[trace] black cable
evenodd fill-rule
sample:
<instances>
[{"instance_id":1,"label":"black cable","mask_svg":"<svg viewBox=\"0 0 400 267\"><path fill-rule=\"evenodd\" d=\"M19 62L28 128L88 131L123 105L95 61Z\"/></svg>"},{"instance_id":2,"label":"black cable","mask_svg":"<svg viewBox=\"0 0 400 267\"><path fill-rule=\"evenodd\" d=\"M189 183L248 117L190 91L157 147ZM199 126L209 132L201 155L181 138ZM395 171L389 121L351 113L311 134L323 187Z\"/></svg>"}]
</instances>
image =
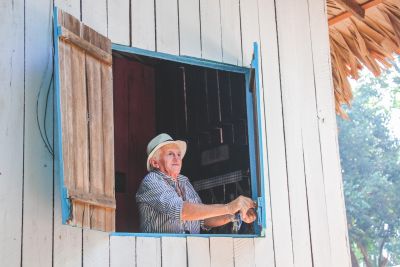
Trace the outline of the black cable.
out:
<instances>
[{"instance_id":1,"label":"black cable","mask_svg":"<svg viewBox=\"0 0 400 267\"><path fill-rule=\"evenodd\" d=\"M44 115L43 122L44 132L42 129L39 118L39 101L44 82L44 77L43 79L38 92L36 103L36 119L40 135L44 143L47 150L54 159L54 151L51 145L47 134L46 123L47 111L49 98L49 94L53 80L54 70L54 41L53 34L51 34L52 51L51 55L52 61L52 67L51 78L48 85L46 98ZM54 29L54 26L52 23L52 33Z\"/></svg>"}]
</instances>

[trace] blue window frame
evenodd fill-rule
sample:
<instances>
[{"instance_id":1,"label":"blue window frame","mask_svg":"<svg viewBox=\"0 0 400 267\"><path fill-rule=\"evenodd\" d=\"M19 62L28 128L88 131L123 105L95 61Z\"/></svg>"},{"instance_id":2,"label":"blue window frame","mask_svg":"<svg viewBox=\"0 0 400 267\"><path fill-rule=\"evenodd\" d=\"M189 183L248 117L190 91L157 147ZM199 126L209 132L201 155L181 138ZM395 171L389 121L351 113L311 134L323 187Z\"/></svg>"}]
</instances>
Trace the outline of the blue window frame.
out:
<instances>
[{"instance_id":1,"label":"blue window frame","mask_svg":"<svg viewBox=\"0 0 400 267\"><path fill-rule=\"evenodd\" d=\"M112 44L112 50L127 53L155 58L192 65L230 72L239 73L245 75L246 90L247 126L248 134L251 184L252 198L257 200L258 204L258 218L255 222L255 235L242 235L220 234L216 235L204 234L195 235L191 234L163 234L141 233L131 233L115 232L110 234L120 236L124 235L147 236L196 236L207 237L211 236L248 237L264 236L266 225L266 214L264 184L264 167L267 166L262 152L265 145L265 137L262 133L261 128L262 123L261 108L262 103L260 93L259 60L258 44L254 43L253 59L250 68L236 66L207 60L184 56L178 56L157 52L116 44ZM58 162L58 174L60 181L62 216L62 221L65 225L71 214L71 205L68 197L68 193L64 184L64 170L62 152L61 108L60 97L60 74L58 52L58 40L60 33L57 15L59 11L55 7L54 14L55 66L55 77L56 115L57 119L56 128L58 153L56 158Z\"/></svg>"}]
</instances>

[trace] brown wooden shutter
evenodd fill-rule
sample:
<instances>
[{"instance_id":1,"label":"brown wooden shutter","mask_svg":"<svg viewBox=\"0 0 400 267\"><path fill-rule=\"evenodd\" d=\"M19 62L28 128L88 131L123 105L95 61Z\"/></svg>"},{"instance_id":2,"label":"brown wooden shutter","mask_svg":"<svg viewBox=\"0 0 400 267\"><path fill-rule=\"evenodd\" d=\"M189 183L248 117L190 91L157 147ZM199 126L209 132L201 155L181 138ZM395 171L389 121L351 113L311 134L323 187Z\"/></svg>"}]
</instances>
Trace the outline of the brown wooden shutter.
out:
<instances>
[{"instance_id":1,"label":"brown wooden shutter","mask_svg":"<svg viewBox=\"0 0 400 267\"><path fill-rule=\"evenodd\" d=\"M67 192L66 196L70 205L69 217L66 224L105 231L115 231L115 213L116 205L114 187L114 140L113 107L112 65L111 43L109 39L85 25L72 16L58 9L58 41L61 118L62 151L64 178L64 185Z\"/></svg>"}]
</instances>

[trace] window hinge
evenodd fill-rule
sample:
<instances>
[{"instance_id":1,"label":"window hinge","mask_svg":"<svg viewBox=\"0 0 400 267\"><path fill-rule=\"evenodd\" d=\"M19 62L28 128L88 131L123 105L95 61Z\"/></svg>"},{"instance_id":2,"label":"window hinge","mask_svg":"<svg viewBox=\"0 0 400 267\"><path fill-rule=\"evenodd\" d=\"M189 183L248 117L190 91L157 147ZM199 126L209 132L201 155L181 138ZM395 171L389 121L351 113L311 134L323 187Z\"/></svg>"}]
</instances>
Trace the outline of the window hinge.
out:
<instances>
[{"instance_id":1,"label":"window hinge","mask_svg":"<svg viewBox=\"0 0 400 267\"><path fill-rule=\"evenodd\" d=\"M262 227L263 226L262 223L263 213L262 215L263 209L263 204L264 206L263 199L262 197L258 197L257 200L257 221L258 225Z\"/></svg>"}]
</instances>

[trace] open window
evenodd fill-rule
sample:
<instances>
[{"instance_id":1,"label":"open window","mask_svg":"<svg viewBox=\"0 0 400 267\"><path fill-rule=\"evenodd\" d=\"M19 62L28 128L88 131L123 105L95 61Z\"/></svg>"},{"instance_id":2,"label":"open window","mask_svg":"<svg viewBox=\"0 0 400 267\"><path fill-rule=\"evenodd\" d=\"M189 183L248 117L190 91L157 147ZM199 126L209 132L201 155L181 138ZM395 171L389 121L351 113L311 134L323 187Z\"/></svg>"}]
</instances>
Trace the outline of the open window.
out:
<instances>
[{"instance_id":1,"label":"open window","mask_svg":"<svg viewBox=\"0 0 400 267\"><path fill-rule=\"evenodd\" d=\"M254 224L243 226L239 233L244 234L260 235L265 227L264 197L262 172L263 160L259 149L262 145L259 133L260 115L257 44L251 69L191 58L158 53L130 47L114 45L108 40L65 12L55 9L56 71L56 91L59 175L61 180L63 223L111 232L139 233L139 221L135 199L137 189L146 172L146 144L158 133L165 132L188 143L188 150L183 162L182 174L188 176L204 204L226 203L241 195L246 195L258 201L258 219ZM211 230L210 234L228 234L232 232L231 225Z\"/></svg>"}]
</instances>

